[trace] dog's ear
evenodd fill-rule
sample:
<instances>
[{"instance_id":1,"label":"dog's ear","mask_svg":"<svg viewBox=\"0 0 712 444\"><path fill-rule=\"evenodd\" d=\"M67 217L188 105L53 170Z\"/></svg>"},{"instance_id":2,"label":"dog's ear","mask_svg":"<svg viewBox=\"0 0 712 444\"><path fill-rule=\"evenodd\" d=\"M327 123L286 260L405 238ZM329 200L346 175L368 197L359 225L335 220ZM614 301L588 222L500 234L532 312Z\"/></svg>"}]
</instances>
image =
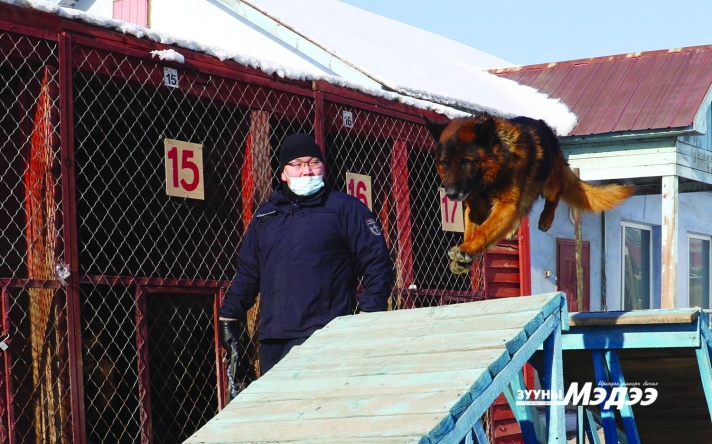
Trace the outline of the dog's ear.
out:
<instances>
[{"instance_id":1,"label":"dog's ear","mask_svg":"<svg viewBox=\"0 0 712 444\"><path fill-rule=\"evenodd\" d=\"M485 146L489 146L493 145L495 139L496 133L496 124L493 118L489 117L487 119L477 124L475 132L476 136L476 140L479 145Z\"/></svg>"},{"instance_id":2,"label":"dog's ear","mask_svg":"<svg viewBox=\"0 0 712 444\"><path fill-rule=\"evenodd\" d=\"M425 125L433 136L436 142L440 142L440 137L445 128L448 126L449 122L441 123L430 119L426 116L423 116L424 121Z\"/></svg>"}]
</instances>

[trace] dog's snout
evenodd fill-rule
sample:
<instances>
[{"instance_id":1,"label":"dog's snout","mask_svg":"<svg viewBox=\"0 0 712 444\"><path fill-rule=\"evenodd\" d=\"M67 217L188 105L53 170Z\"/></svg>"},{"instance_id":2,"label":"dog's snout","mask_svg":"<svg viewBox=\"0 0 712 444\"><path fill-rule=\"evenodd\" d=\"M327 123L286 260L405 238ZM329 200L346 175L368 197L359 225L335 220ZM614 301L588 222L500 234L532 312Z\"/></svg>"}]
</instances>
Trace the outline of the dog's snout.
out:
<instances>
[{"instance_id":1,"label":"dog's snout","mask_svg":"<svg viewBox=\"0 0 712 444\"><path fill-rule=\"evenodd\" d=\"M465 199L467 197L468 193L461 190L455 189L446 189L445 191L445 195L450 199L456 201L461 201Z\"/></svg>"}]
</instances>

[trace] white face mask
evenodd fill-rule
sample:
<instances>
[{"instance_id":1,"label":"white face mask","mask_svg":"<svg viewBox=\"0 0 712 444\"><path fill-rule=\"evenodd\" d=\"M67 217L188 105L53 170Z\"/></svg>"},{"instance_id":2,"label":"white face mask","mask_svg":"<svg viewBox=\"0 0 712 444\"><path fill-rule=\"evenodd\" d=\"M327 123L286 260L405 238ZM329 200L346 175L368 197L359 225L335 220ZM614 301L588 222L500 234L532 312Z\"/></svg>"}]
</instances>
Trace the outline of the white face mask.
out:
<instances>
[{"instance_id":1,"label":"white face mask","mask_svg":"<svg viewBox=\"0 0 712 444\"><path fill-rule=\"evenodd\" d=\"M296 194L302 196L309 196L315 193L324 186L323 177L319 175L316 176L288 177L288 187Z\"/></svg>"}]
</instances>

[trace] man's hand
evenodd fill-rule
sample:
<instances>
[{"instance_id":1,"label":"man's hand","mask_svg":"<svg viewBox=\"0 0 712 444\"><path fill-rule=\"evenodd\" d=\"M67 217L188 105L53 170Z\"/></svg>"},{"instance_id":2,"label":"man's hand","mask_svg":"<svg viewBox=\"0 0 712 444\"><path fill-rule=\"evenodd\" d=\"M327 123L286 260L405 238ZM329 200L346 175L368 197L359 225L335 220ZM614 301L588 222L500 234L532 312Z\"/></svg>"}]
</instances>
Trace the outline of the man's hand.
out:
<instances>
[{"instance_id":1,"label":"man's hand","mask_svg":"<svg viewBox=\"0 0 712 444\"><path fill-rule=\"evenodd\" d=\"M220 343L222 347L229 351L231 350L231 342L239 343L240 331L240 323L237 319L219 318L219 330L218 334Z\"/></svg>"}]
</instances>

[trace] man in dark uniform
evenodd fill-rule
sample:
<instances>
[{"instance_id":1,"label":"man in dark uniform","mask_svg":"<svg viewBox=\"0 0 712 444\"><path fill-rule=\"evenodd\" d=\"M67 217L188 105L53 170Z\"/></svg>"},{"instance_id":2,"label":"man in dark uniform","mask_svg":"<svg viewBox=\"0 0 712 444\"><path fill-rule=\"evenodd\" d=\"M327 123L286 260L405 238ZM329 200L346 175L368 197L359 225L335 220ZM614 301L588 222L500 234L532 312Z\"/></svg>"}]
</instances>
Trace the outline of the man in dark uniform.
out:
<instances>
[{"instance_id":1,"label":"man in dark uniform","mask_svg":"<svg viewBox=\"0 0 712 444\"><path fill-rule=\"evenodd\" d=\"M393 263L378 225L373 215L365 205L350 195L330 190L323 182L323 153L310 135L294 133L285 139L279 155L282 182L275 188L268 202L257 211L247 229L238 257L238 269L220 309L220 342L227 350L231 341L238 340L245 315L260 293L261 317L259 332L261 374L265 373L295 346L301 344L315 331L323 327L336 317L353 313L356 307L356 290L359 276L363 276L363 293L358 301L360 312L386 311L394 278Z\"/></svg>"}]
</instances>

